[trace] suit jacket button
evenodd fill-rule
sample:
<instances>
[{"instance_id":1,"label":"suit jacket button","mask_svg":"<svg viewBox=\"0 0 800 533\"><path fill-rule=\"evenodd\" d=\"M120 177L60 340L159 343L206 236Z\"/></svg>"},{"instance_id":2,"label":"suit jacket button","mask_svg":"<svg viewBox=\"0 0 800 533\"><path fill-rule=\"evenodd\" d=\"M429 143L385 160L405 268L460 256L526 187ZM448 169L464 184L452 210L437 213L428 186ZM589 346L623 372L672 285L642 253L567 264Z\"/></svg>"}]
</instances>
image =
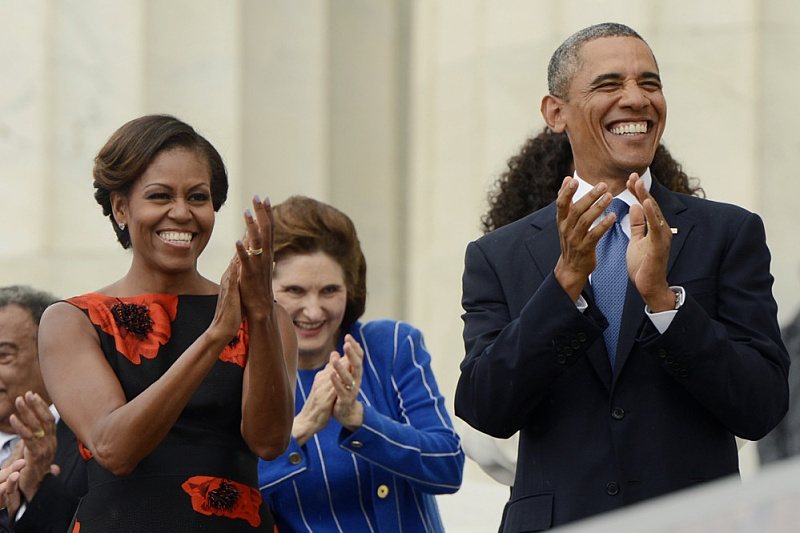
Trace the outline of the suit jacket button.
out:
<instances>
[{"instance_id":1,"label":"suit jacket button","mask_svg":"<svg viewBox=\"0 0 800 533\"><path fill-rule=\"evenodd\" d=\"M617 407L612 410L611 414L614 419L619 420L623 419L625 415L624 409Z\"/></svg>"},{"instance_id":2,"label":"suit jacket button","mask_svg":"<svg viewBox=\"0 0 800 533\"><path fill-rule=\"evenodd\" d=\"M576 350L580 348L581 343L577 340L572 340L570 344L571 344L571 347Z\"/></svg>"},{"instance_id":3,"label":"suit jacket button","mask_svg":"<svg viewBox=\"0 0 800 533\"><path fill-rule=\"evenodd\" d=\"M389 489L387 485L383 484L377 488L377 496L382 499L384 499L388 496L389 492Z\"/></svg>"},{"instance_id":4,"label":"suit jacket button","mask_svg":"<svg viewBox=\"0 0 800 533\"><path fill-rule=\"evenodd\" d=\"M582 332L580 333L579 333L577 337L580 342L586 342L587 338L586 334Z\"/></svg>"},{"instance_id":5,"label":"suit jacket button","mask_svg":"<svg viewBox=\"0 0 800 533\"><path fill-rule=\"evenodd\" d=\"M300 453L296 452L293 452L289 454L288 459L290 463L290 464L295 465L299 464L302 460L302 457Z\"/></svg>"},{"instance_id":6,"label":"suit jacket button","mask_svg":"<svg viewBox=\"0 0 800 533\"><path fill-rule=\"evenodd\" d=\"M657 353L660 358L666 358L667 354L667 351L663 349L659 349Z\"/></svg>"},{"instance_id":7,"label":"suit jacket button","mask_svg":"<svg viewBox=\"0 0 800 533\"><path fill-rule=\"evenodd\" d=\"M566 347L565 347L563 351L564 355L568 356L568 357L572 355L573 353L573 349L568 346Z\"/></svg>"},{"instance_id":8,"label":"suit jacket button","mask_svg":"<svg viewBox=\"0 0 800 533\"><path fill-rule=\"evenodd\" d=\"M565 364L567 359L565 355L561 354L560 353L557 357L557 363L562 365Z\"/></svg>"},{"instance_id":9,"label":"suit jacket button","mask_svg":"<svg viewBox=\"0 0 800 533\"><path fill-rule=\"evenodd\" d=\"M614 482L609 482L607 485L606 490L607 488L607 494L614 496L618 494L620 490L618 483Z\"/></svg>"}]
</instances>

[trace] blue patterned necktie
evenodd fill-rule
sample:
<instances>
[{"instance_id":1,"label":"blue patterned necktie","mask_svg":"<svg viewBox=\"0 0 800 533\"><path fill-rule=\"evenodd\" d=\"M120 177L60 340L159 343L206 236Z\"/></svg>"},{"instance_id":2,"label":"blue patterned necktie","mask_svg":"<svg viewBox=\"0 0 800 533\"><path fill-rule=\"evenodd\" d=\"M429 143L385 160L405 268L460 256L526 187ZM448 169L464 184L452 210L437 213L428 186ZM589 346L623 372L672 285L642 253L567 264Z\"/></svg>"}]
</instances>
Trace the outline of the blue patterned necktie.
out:
<instances>
[{"instance_id":1,"label":"blue patterned necktie","mask_svg":"<svg viewBox=\"0 0 800 533\"><path fill-rule=\"evenodd\" d=\"M610 324L603 333L611 366L613 370L615 361L628 278L626 262L626 252L629 239L622 229L621 221L627 213L629 205L616 197L605 211L604 216L611 212L616 213L616 222L599 241L597 247L597 265L592 275L592 286L597 305Z\"/></svg>"}]
</instances>

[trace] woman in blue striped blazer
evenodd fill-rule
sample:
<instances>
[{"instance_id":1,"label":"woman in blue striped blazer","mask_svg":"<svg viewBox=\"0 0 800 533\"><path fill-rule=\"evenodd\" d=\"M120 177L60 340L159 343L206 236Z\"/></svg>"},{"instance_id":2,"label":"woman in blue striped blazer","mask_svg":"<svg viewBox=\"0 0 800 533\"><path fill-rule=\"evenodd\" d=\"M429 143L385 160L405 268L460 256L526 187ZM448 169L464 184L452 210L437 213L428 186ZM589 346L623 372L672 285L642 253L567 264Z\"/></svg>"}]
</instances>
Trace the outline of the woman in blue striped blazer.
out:
<instances>
[{"instance_id":1,"label":"woman in blue striped blazer","mask_svg":"<svg viewBox=\"0 0 800 533\"><path fill-rule=\"evenodd\" d=\"M275 300L289 312L298 335L299 363L294 424L289 448L279 459L259 462L259 485L273 512L280 532L439 532L443 530L434 495L457 492L462 480L464 455L430 366L431 358L420 331L409 324L393 320L357 321L364 311L366 296L366 265L352 221L337 209L309 198L295 196L273 208L275 263L273 286Z\"/></svg>"}]
</instances>

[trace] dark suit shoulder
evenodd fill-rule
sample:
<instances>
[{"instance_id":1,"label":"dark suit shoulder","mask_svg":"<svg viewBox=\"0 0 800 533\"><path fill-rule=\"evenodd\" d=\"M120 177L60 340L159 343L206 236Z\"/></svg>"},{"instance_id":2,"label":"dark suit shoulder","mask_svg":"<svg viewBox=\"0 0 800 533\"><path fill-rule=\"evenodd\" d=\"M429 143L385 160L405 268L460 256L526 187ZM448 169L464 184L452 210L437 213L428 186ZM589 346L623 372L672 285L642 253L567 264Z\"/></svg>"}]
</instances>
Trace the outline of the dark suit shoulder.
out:
<instances>
[{"instance_id":1,"label":"dark suit shoulder","mask_svg":"<svg viewBox=\"0 0 800 533\"><path fill-rule=\"evenodd\" d=\"M556 210L555 201L547 206L506 225L496 229L480 237L474 242L481 248L494 250L517 245L521 241L542 230L550 225L555 223L556 217Z\"/></svg>"},{"instance_id":2,"label":"dark suit shoulder","mask_svg":"<svg viewBox=\"0 0 800 533\"><path fill-rule=\"evenodd\" d=\"M670 191L654 179L650 192L659 204L661 208L670 211L681 212L688 209L692 215L700 217L717 216L723 216L743 219L750 215L755 214L742 207L734 204L712 200L706 198Z\"/></svg>"}]
</instances>

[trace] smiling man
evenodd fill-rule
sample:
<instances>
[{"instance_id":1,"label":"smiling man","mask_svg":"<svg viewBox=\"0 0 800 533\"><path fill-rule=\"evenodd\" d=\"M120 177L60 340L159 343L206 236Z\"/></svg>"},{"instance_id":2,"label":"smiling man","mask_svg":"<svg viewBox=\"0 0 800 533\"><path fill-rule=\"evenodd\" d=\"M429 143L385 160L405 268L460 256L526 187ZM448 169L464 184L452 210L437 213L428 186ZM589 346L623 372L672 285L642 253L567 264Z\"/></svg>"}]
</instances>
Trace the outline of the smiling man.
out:
<instances>
[{"instance_id":1,"label":"smiling man","mask_svg":"<svg viewBox=\"0 0 800 533\"><path fill-rule=\"evenodd\" d=\"M648 170L665 127L667 107L657 62L648 44L633 29L613 22L585 28L567 39L552 56L548 70L549 93L542 99L541 114L554 132L566 132L573 150L575 174L565 178L555 203L467 245L462 300L466 354L455 396L456 414L478 430L500 438L520 432L519 456L512 494L503 514L502 532L539 531L738 472L736 436L756 441L780 421L788 408L788 357L780 338L763 223L758 216L738 207L670 192Z\"/></svg>"}]
</instances>

